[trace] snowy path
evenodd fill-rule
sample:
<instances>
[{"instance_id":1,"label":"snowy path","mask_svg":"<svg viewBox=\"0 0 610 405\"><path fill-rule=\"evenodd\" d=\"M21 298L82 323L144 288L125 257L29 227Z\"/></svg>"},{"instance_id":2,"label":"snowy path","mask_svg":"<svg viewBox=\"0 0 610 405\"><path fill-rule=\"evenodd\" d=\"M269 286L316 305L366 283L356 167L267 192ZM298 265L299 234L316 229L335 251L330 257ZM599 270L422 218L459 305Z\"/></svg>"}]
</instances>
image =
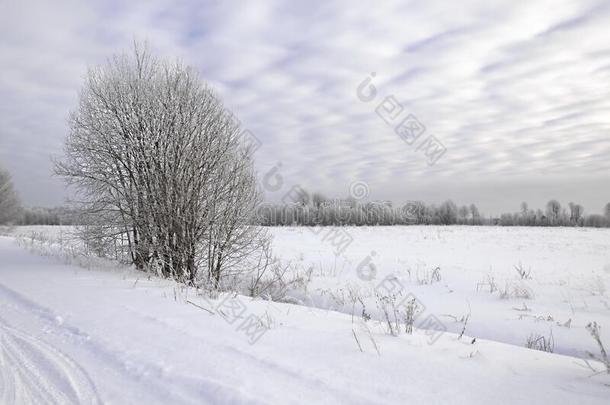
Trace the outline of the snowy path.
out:
<instances>
[{"instance_id":1,"label":"snowy path","mask_svg":"<svg viewBox=\"0 0 610 405\"><path fill-rule=\"evenodd\" d=\"M16 403L43 403L47 404L86 403L95 404L100 403L95 387L84 370L71 359L52 346L30 335L9 326L4 321L0 320L0 340L1 344L0 361L0 384L2 388L2 396L0 402L5 404Z\"/></svg>"},{"instance_id":2,"label":"snowy path","mask_svg":"<svg viewBox=\"0 0 610 405\"><path fill-rule=\"evenodd\" d=\"M50 341L59 337L61 347L68 345L70 350L80 351L80 357L93 358L96 367L109 368L121 376L115 384L127 388L131 382L154 393L150 398L142 397L133 400L145 402L176 403L200 403L205 400L215 404L220 400L251 403L262 402L240 391L239 385L232 386L204 377L195 378L182 375L171 378L158 363L151 362L149 358L130 355L111 349L108 344L96 340L76 327L69 325L49 309L40 306L0 284L0 301L2 305L2 314L22 321L28 318L29 329L43 331ZM94 404L99 402L95 388L88 376L81 367L55 347L33 336L15 329L0 318L3 348L2 369L3 403L89 403ZM312 392L324 385L324 381L308 381L295 370L291 370L233 347L216 344L212 350L202 347L202 342L187 331L180 330L153 317L125 307L131 323L141 332L146 332L147 325L151 329L160 329L170 336L174 346L185 348L192 347L200 356L204 350L208 352L205 357L214 356L214 363L237 365L243 370L249 368L254 375L261 366L273 374L272 380L284 387L296 384L301 387L309 385ZM343 391L338 395L347 395Z\"/></svg>"},{"instance_id":3,"label":"snowy path","mask_svg":"<svg viewBox=\"0 0 610 405\"><path fill-rule=\"evenodd\" d=\"M104 373L103 385L109 386L113 397L120 403L170 403L271 403L272 399L259 398L242 389L246 384L242 380L229 385L226 381L235 380L233 367L239 369L239 374L256 376L263 370L267 379L282 389L294 392L306 390L308 401L331 401L366 402L366 395L352 398L352 392L328 385L318 377L301 374L291 359L280 363L251 353L242 335L236 336L242 341L237 345L223 344L221 339L205 342L202 337L161 318L151 316L146 308L115 302L116 309L123 312L130 329L123 331L125 337L136 333L140 339L126 339L140 344L128 345L121 338L120 345L115 346L102 337L98 340L54 312L0 283L0 302L4 338L16 336L30 343L30 352L10 352L10 362L3 362L3 394L7 399L4 403L40 403L98 403L96 389L85 372L56 347L61 347L74 353L82 362L95 364L95 374ZM68 267L55 264L39 269L31 269L30 264L48 261L30 254L3 241L1 246L12 253L0 267L2 276L8 275L4 267L27 268L27 273L16 277L30 287L41 282L38 276L51 276L50 271L57 269L56 276L65 276L78 284L79 278ZM204 371L195 376L190 373L171 372L153 353L169 358L160 345L168 344L175 348L191 348L174 354L172 360L193 363L192 352L205 359L211 359L209 364L200 364L201 368L225 366L209 372ZM175 310L190 312L193 317L203 317L200 311L165 299L161 302ZM4 318L12 319L37 335L55 344L44 343L39 338L13 329ZM35 370L27 381L20 381L21 373L15 373L14 363L24 363L21 368ZM119 282L123 287L133 284L133 280L126 282L106 274L96 274L107 282ZM65 286L60 295L69 301L61 303L63 307L70 307L69 286ZM167 340L143 340L142 336L160 335L167 335ZM27 358L44 357L45 362L29 362ZM131 346L131 351L121 350L118 346ZM108 304L108 296L99 300ZM273 387L260 387L259 392ZM13 347L6 344L6 352ZM135 354L132 346L139 346ZM44 283L47 294L49 284ZM251 384L254 392L257 384ZM67 395L71 390L76 395Z\"/></svg>"},{"instance_id":4,"label":"snowy path","mask_svg":"<svg viewBox=\"0 0 610 405\"><path fill-rule=\"evenodd\" d=\"M375 336L381 351L381 357L366 343L361 354L354 343L349 316L302 307L243 299L251 313L270 314L272 327L256 344L250 345L246 336L221 317L174 300L172 286L157 280L136 280L136 273L118 270L110 271L87 270L62 264L53 259L33 255L15 245L11 238L0 237L0 403L118 404L159 403L193 404L220 403L394 404L417 403L536 403L543 400L561 404L605 404L610 392L602 376L592 377L576 359L482 340L473 346L448 334L429 346L423 333L397 338L380 334Z\"/></svg>"}]
</instances>

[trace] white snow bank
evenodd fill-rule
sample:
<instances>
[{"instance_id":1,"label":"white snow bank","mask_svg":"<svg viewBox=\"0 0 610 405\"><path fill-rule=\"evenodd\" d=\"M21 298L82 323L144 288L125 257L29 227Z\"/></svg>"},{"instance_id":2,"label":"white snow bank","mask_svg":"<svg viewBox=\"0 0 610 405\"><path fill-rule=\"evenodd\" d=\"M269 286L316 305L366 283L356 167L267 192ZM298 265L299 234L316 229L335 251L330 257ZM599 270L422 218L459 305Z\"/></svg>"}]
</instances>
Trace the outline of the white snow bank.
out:
<instances>
[{"instance_id":1,"label":"white snow bank","mask_svg":"<svg viewBox=\"0 0 610 405\"><path fill-rule=\"evenodd\" d=\"M51 403L225 403L382 404L437 403L474 404L505 403L528 404L547 402L558 404L606 404L610 389L606 375L592 376L580 359L479 339L472 345L470 339L457 340L456 335L445 333L431 346L429 336L422 330L411 336L392 337L384 334L371 322L374 340L380 351L379 356L364 331L356 329L365 353L359 351L352 333L352 321L349 315L300 306L256 301L243 297L209 302L166 281L137 277L133 271L99 271L64 265L53 259L32 255L16 246L11 238L0 237L0 336L3 342L0 360L0 403L26 403L32 401ZM243 323L251 315L256 315L270 328L254 342ZM230 303L237 303L238 311L230 311ZM210 313L187 302L215 311Z\"/></svg>"}]
</instances>

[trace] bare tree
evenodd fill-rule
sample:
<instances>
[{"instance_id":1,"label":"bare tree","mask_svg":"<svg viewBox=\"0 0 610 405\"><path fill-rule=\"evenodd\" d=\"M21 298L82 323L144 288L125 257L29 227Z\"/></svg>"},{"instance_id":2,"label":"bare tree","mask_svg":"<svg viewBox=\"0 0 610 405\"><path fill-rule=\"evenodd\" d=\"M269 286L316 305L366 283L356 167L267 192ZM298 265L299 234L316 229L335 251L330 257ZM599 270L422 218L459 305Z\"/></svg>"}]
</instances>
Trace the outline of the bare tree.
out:
<instances>
[{"instance_id":1,"label":"bare tree","mask_svg":"<svg viewBox=\"0 0 610 405\"><path fill-rule=\"evenodd\" d=\"M215 183L216 188L211 194L212 198L211 223L201 256L206 259L209 277L212 281L215 288L220 286L221 277L229 272L233 273L243 271L242 263L257 250L266 247L267 235L260 227L251 224L252 214L260 201L260 196L252 166L250 151L246 149L238 159L234 159L222 169L226 172L221 176L228 181Z\"/></svg>"},{"instance_id":2,"label":"bare tree","mask_svg":"<svg viewBox=\"0 0 610 405\"><path fill-rule=\"evenodd\" d=\"M295 196L294 201L295 203L302 206L306 206L310 204L311 199L310 195L306 190L302 188L298 188L295 192Z\"/></svg>"},{"instance_id":3,"label":"bare tree","mask_svg":"<svg viewBox=\"0 0 610 405\"><path fill-rule=\"evenodd\" d=\"M570 215L570 221L576 225L582 224L581 223L582 218L584 210L584 209L581 205L571 202L569 203Z\"/></svg>"},{"instance_id":4,"label":"bare tree","mask_svg":"<svg viewBox=\"0 0 610 405\"><path fill-rule=\"evenodd\" d=\"M424 224L426 221L426 207L423 201L413 201L410 208L408 209L412 211L411 217L414 217L416 225L417 224Z\"/></svg>"},{"instance_id":5,"label":"bare tree","mask_svg":"<svg viewBox=\"0 0 610 405\"><path fill-rule=\"evenodd\" d=\"M458 211L459 217L459 223L462 224L466 224L469 213L469 208L466 206L461 206Z\"/></svg>"},{"instance_id":6,"label":"bare tree","mask_svg":"<svg viewBox=\"0 0 610 405\"><path fill-rule=\"evenodd\" d=\"M472 225L479 224L480 222L480 214L478 209L474 203L473 203L469 206L472 223Z\"/></svg>"},{"instance_id":7,"label":"bare tree","mask_svg":"<svg viewBox=\"0 0 610 405\"><path fill-rule=\"evenodd\" d=\"M534 211L529 209L528 203L526 202L522 202L521 204L520 217L520 223L521 225L530 226L534 226L536 221L536 215Z\"/></svg>"},{"instance_id":8,"label":"bare tree","mask_svg":"<svg viewBox=\"0 0 610 405\"><path fill-rule=\"evenodd\" d=\"M327 199L324 195L318 192L314 192L311 197L313 205L316 209L319 209L324 203Z\"/></svg>"},{"instance_id":9,"label":"bare tree","mask_svg":"<svg viewBox=\"0 0 610 405\"><path fill-rule=\"evenodd\" d=\"M16 192L14 189L10 173L0 167L0 224L3 224L15 222L18 218L20 209L20 203Z\"/></svg>"},{"instance_id":10,"label":"bare tree","mask_svg":"<svg viewBox=\"0 0 610 405\"><path fill-rule=\"evenodd\" d=\"M522 202L521 205L521 213L523 217L526 217L528 214L529 209L528 204L527 202Z\"/></svg>"},{"instance_id":11,"label":"bare tree","mask_svg":"<svg viewBox=\"0 0 610 405\"><path fill-rule=\"evenodd\" d=\"M456 205L452 200L447 200L439 207L438 211L438 215L440 219L441 224L449 225L451 224L455 224L457 221L458 210Z\"/></svg>"},{"instance_id":12,"label":"bare tree","mask_svg":"<svg viewBox=\"0 0 610 405\"><path fill-rule=\"evenodd\" d=\"M607 217L598 214L594 214L588 216L584 218L584 226L590 227L594 227L598 228L610 226L610 220L607 219Z\"/></svg>"},{"instance_id":13,"label":"bare tree","mask_svg":"<svg viewBox=\"0 0 610 405\"><path fill-rule=\"evenodd\" d=\"M75 187L86 219L95 232L88 233L96 241L109 240L125 249L128 259L140 269L148 270L192 284L204 278L198 271L203 261L207 262L208 274L217 287L224 265L229 266L256 241L249 224L259 194L254 181L251 148L244 144L238 122L192 68L154 58L147 49L136 45L132 54L114 56L106 65L90 70L80 96L78 109L71 115L70 130L65 147L65 160L56 163L56 171Z\"/></svg>"},{"instance_id":14,"label":"bare tree","mask_svg":"<svg viewBox=\"0 0 610 405\"><path fill-rule=\"evenodd\" d=\"M547 204L546 210L548 219L549 219L551 225L555 225L558 223L561 211L561 204L556 200L550 200Z\"/></svg>"}]
</instances>

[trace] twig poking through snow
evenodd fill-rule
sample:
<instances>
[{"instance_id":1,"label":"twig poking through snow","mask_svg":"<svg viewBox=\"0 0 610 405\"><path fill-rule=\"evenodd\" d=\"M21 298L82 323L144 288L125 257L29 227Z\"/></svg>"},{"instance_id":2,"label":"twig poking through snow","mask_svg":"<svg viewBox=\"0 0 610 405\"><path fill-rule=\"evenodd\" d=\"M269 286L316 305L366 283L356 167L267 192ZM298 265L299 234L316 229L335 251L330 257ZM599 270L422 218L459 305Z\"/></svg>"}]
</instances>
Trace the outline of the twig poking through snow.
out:
<instances>
[{"instance_id":1,"label":"twig poking through snow","mask_svg":"<svg viewBox=\"0 0 610 405\"><path fill-rule=\"evenodd\" d=\"M458 337L458 340L460 340L463 336L465 332L467 325L469 319L471 315L471 307L469 303L468 301L468 303L469 311L465 318L464 317L463 326L461 332Z\"/></svg>"},{"instance_id":2,"label":"twig poking through snow","mask_svg":"<svg viewBox=\"0 0 610 405\"><path fill-rule=\"evenodd\" d=\"M188 300L186 302L198 308L206 311L213 315L215 314L214 312L204 307L194 303L192 301Z\"/></svg>"}]
</instances>

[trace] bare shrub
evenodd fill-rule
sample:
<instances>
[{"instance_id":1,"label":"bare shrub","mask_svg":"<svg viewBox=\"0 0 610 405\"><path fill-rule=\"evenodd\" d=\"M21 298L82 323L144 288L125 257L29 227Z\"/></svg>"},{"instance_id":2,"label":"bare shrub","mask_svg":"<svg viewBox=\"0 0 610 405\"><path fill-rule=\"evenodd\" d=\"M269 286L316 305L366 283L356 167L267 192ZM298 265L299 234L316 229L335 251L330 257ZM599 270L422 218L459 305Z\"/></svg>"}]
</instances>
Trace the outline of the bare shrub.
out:
<instances>
[{"instance_id":1,"label":"bare shrub","mask_svg":"<svg viewBox=\"0 0 610 405\"><path fill-rule=\"evenodd\" d=\"M528 286L521 282L511 282L507 281L503 289L499 291L499 295L501 299L509 299L513 298L528 299L534 299L534 293Z\"/></svg>"},{"instance_id":2,"label":"bare shrub","mask_svg":"<svg viewBox=\"0 0 610 405\"><path fill-rule=\"evenodd\" d=\"M522 264L520 262L518 266L514 266L515 271L517 272L521 280L530 279L531 279L531 267L526 270L524 268Z\"/></svg>"},{"instance_id":3,"label":"bare shrub","mask_svg":"<svg viewBox=\"0 0 610 405\"><path fill-rule=\"evenodd\" d=\"M87 253L103 258L111 258L123 262L127 262L127 258L129 253L121 237L122 232L115 234L110 234L103 224L92 224L91 222L87 225L81 226L76 229L76 233L84 243L84 247Z\"/></svg>"},{"instance_id":4,"label":"bare shrub","mask_svg":"<svg viewBox=\"0 0 610 405\"><path fill-rule=\"evenodd\" d=\"M404 315L403 319L405 324L405 330L406 334L412 334L414 321L421 310L420 306L418 304L416 298L408 299L404 309Z\"/></svg>"},{"instance_id":5,"label":"bare shrub","mask_svg":"<svg viewBox=\"0 0 610 405\"><path fill-rule=\"evenodd\" d=\"M498 288L496 283L494 277L489 274L487 274L486 279L478 283L477 284L476 290L479 291L484 289L484 288L488 289L488 293L492 294L497 291L498 291Z\"/></svg>"},{"instance_id":6,"label":"bare shrub","mask_svg":"<svg viewBox=\"0 0 610 405\"><path fill-rule=\"evenodd\" d=\"M263 284L268 284L268 280L264 280L269 274L274 272L270 269L277 265L277 258L273 257L271 246L271 239L263 242L257 258L254 264L254 269L250 275L248 290L250 296L253 297L259 296L268 287L264 287ZM275 271L276 274L280 272Z\"/></svg>"},{"instance_id":7,"label":"bare shrub","mask_svg":"<svg viewBox=\"0 0 610 405\"><path fill-rule=\"evenodd\" d=\"M383 295L378 292L375 293L377 307L381 315L381 322L385 327L387 333L394 336L400 335L401 326L404 322L404 326L406 334L411 334L413 330L413 326L414 322L418 316L424 309L415 297L410 295L404 298L401 292L397 294Z\"/></svg>"},{"instance_id":8,"label":"bare shrub","mask_svg":"<svg viewBox=\"0 0 610 405\"><path fill-rule=\"evenodd\" d=\"M346 298L344 290L340 288L335 290L331 289L320 289L320 296L326 300L326 305L329 310L332 308L333 310L337 310L341 311L345 306L349 298L349 293L347 300Z\"/></svg>"},{"instance_id":9,"label":"bare shrub","mask_svg":"<svg viewBox=\"0 0 610 405\"><path fill-rule=\"evenodd\" d=\"M261 298L274 301L284 301L289 300L287 295L290 290L298 290L307 295L307 289L312 277L313 268L309 268L303 272L297 271L296 266L289 262L284 264L277 258L273 256L270 244L270 240L265 240L258 253L255 260L247 262L253 269L246 273L237 272L234 276L238 279L234 281L230 280L227 287L231 289L240 284L239 278L244 278L246 282L245 290L248 295L254 298L260 297Z\"/></svg>"},{"instance_id":10,"label":"bare shrub","mask_svg":"<svg viewBox=\"0 0 610 405\"><path fill-rule=\"evenodd\" d=\"M548 337L535 333L530 334L527 339L526 343L526 347L532 349L552 353L554 349L554 338L551 330Z\"/></svg>"},{"instance_id":11,"label":"bare shrub","mask_svg":"<svg viewBox=\"0 0 610 405\"><path fill-rule=\"evenodd\" d=\"M272 266L271 272L272 277L263 281L261 292L259 294L260 297L274 301L285 302L294 302L289 296L290 291L300 291L306 293L308 285L311 280L311 269L304 272L297 271L291 263L283 265L279 262Z\"/></svg>"},{"instance_id":12,"label":"bare shrub","mask_svg":"<svg viewBox=\"0 0 610 405\"><path fill-rule=\"evenodd\" d=\"M597 356L592 353L588 352L589 356L594 359L601 362L605 366L607 374L610 374L610 359L609 359L605 348L601 340L600 332L601 326L595 322L587 324L586 328L589 332L597 344L601 355Z\"/></svg>"},{"instance_id":13,"label":"bare shrub","mask_svg":"<svg viewBox=\"0 0 610 405\"><path fill-rule=\"evenodd\" d=\"M521 283L516 283L512 285L512 293L513 297L517 298L528 299L532 299L534 298L534 294L530 287Z\"/></svg>"},{"instance_id":14,"label":"bare shrub","mask_svg":"<svg viewBox=\"0 0 610 405\"><path fill-rule=\"evenodd\" d=\"M362 346L356 330L357 329L366 334L379 356L380 354L379 348L368 325L368 322L371 318L370 314L367 313L365 304L357 291L358 290L351 285L348 289L348 295L349 299L352 303L352 312L351 316L352 328L352 333L355 340L360 351L365 352ZM361 316L359 319L355 319L355 309L358 302L362 308Z\"/></svg>"},{"instance_id":15,"label":"bare shrub","mask_svg":"<svg viewBox=\"0 0 610 405\"><path fill-rule=\"evenodd\" d=\"M392 294L393 295L382 295L376 292L376 302L377 306L380 311L383 318L382 321L387 327L387 333L394 336L398 336L400 329L399 325L400 323L399 311L397 307L397 296Z\"/></svg>"},{"instance_id":16,"label":"bare shrub","mask_svg":"<svg viewBox=\"0 0 610 405\"><path fill-rule=\"evenodd\" d=\"M24 235L19 235L15 238L17 243L21 246L29 250L41 255L57 259L67 264L74 265L87 269L94 267L108 269L116 269L118 265L114 261L91 255L88 249L79 238L70 232L66 234L60 231L59 235L53 236L40 232L35 231Z\"/></svg>"},{"instance_id":17,"label":"bare shrub","mask_svg":"<svg viewBox=\"0 0 610 405\"><path fill-rule=\"evenodd\" d=\"M500 290L499 291L499 295L501 299L508 299L511 297L511 293L510 288L508 282L506 282L505 285L504 289Z\"/></svg>"},{"instance_id":18,"label":"bare shrub","mask_svg":"<svg viewBox=\"0 0 610 405\"><path fill-rule=\"evenodd\" d=\"M441 275L440 271L440 267L437 267L431 271L426 271L422 274L420 275L418 271L416 275L417 281L417 283L421 285L427 285L432 284L436 282L440 282L442 278Z\"/></svg>"}]
</instances>

